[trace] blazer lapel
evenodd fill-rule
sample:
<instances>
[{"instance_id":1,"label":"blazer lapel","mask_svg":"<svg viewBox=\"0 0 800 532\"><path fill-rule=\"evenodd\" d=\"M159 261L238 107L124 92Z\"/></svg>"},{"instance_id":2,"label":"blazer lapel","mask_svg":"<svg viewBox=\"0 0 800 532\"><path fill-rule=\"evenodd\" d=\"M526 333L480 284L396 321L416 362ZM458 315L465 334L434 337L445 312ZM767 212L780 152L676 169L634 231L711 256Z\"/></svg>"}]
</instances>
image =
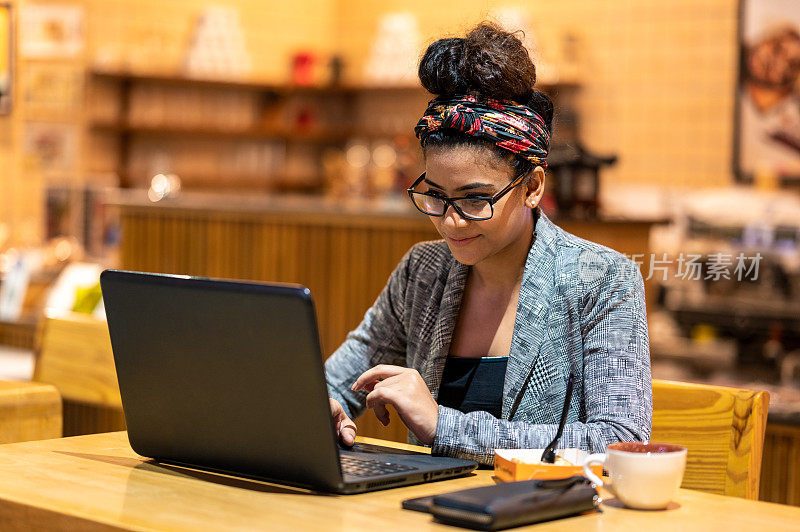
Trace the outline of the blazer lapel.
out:
<instances>
[{"instance_id":1,"label":"blazer lapel","mask_svg":"<svg viewBox=\"0 0 800 532\"><path fill-rule=\"evenodd\" d=\"M457 320L465 288L469 267L453 259L445 284L431 339L430 356L425 364L422 376L434 398L437 398L443 371Z\"/></svg>"},{"instance_id":2,"label":"blazer lapel","mask_svg":"<svg viewBox=\"0 0 800 532\"><path fill-rule=\"evenodd\" d=\"M518 397L524 394L530 381L536 382L536 366L542 345L547 333L547 317L554 287L554 269L555 257L553 244L556 237L555 226L542 212L536 224L536 238L527 258L520 290L518 305L503 393L502 418L507 419Z\"/></svg>"}]
</instances>

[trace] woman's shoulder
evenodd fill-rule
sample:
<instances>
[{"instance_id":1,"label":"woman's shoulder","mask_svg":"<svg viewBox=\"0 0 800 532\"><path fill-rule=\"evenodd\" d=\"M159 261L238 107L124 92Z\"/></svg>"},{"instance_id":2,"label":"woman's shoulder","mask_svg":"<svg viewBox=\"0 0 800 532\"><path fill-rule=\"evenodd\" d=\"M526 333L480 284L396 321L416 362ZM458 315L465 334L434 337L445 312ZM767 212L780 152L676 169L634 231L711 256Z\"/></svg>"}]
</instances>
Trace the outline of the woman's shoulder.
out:
<instances>
[{"instance_id":1,"label":"woman's shoulder","mask_svg":"<svg viewBox=\"0 0 800 532\"><path fill-rule=\"evenodd\" d=\"M582 238L556 226L560 237L558 244L563 254L577 256L589 254L597 255L603 257L606 261L623 264L631 264L634 262L625 255L616 250L593 241Z\"/></svg>"},{"instance_id":2,"label":"woman's shoulder","mask_svg":"<svg viewBox=\"0 0 800 532\"><path fill-rule=\"evenodd\" d=\"M583 283L590 285L607 281L611 278L636 278L640 275L637 263L625 255L609 247L577 236L553 224L553 245L558 270Z\"/></svg>"}]
</instances>

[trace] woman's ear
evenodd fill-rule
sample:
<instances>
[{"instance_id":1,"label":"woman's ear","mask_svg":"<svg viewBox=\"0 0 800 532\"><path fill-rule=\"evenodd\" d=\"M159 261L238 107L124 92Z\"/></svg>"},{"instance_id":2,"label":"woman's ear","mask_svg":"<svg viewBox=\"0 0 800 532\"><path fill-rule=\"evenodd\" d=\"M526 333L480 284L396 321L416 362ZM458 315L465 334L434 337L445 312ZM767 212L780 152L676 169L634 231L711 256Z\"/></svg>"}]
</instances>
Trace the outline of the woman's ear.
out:
<instances>
[{"instance_id":1,"label":"woman's ear","mask_svg":"<svg viewBox=\"0 0 800 532\"><path fill-rule=\"evenodd\" d=\"M544 170L541 166L537 166L534 170L531 180L526 187L525 205L530 208L534 208L539 204L544 192L546 178L546 174Z\"/></svg>"}]
</instances>

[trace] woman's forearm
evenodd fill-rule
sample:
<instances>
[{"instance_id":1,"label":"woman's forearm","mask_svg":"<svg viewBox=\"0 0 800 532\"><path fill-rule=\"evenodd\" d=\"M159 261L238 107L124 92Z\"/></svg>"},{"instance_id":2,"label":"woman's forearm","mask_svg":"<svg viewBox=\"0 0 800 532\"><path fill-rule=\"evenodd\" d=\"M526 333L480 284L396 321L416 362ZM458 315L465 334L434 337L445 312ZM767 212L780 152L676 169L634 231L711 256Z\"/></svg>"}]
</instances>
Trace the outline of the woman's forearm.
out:
<instances>
[{"instance_id":1,"label":"woman's forearm","mask_svg":"<svg viewBox=\"0 0 800 532\"><path fill-rule=\"evenodd\" d=\"M473 412L466 414L451 408L439 406L439 419L432 449L433 454L471 459L483 464L493 465L495 448L536 448L541 449L547 446L556 434L558 426L554 424L533 424L522 421L511 421L498 419L486 412ZM649 420L638 420L631 418L599 419L584 422L575 422L566 424L558 448L579 448L594 452L602 452L607 444L619 441L630 441L645 440L649 438L650 427Z\"/></svg>"}]
</instances>

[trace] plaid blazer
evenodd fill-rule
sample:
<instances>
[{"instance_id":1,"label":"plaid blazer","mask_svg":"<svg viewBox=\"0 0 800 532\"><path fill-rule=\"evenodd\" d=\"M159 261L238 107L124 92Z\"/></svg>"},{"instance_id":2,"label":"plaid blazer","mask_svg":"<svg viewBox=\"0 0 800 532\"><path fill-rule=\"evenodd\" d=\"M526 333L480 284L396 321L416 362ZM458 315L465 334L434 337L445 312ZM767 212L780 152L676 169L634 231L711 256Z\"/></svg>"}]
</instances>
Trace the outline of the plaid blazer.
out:
<instances>
[{"instance_id":1,"label":"plaid blazer","mask_svg":"<svg viewBox=\"0 0 800 532\"><path fill-rule=\"evenodd\" d=\"M502 415L499 420L486 412L464 413L441 405L432 453L492 463L494 448L544 448L556 434L570 372L576 374L571 405L559 447L577 447L593 452L603 452L607 443L650 438L652 403L649 348L643 279L635 264L617 252L567 233L542 214L536 224L536 237L525 263L503 392ZM415 244L402 259L363 320L325 364L329 393L354 418L364 412L366 393L350 391L350 386L362 372L380 363L417 368L432 394L437 396L469 269L455 260L443 240Z\"/></svg>"}]
</instances>

